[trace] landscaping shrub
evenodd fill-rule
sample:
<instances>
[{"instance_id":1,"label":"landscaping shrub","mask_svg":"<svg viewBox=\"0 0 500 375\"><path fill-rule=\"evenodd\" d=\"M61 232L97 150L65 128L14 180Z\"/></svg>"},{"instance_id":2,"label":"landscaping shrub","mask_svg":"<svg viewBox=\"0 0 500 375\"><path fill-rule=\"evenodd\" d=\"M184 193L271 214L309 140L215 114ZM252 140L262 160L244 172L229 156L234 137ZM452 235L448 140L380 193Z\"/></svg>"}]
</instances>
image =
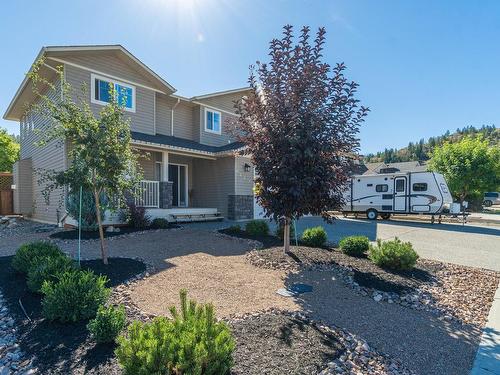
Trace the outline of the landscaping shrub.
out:
<instances>
[{"instance_id":1,"label":"landscaping shrub","mask_svg":"<svg viewBox=\"0 0 500 375\"><path fill-rule=\"evenodd\" d=\"M396 270L407 270L412 268L416 263L419 257L417 253L414 250L410 242L403 242L396 238L394 240L381 242L383 241L377 239L377 245L371 245L369 251L369 259L375 264L381 267Z\"/></svg>"},{"instance_id":2,"label":"landscaping shrub","mask_svg":"<svg viewBox=\"0 0 500 375\"><path fill-rule=\"evenodd\" d=\"M72 260L65 255L61 255L57 256L41 257L36 257L33 261L27 276L27 286L31 291L36 293L40 292L44 281L55 281L58 275L66 271L70 271L74 269L74 264Z\"/></svg>"},{"instance_id":3,"label":"landscaping shrub","mask_svg":"<svg viewBox=\"0 0 500 375\"><path fill-rule=\"evenodd\" d=\"M94 340L98 343L106 343L113 342L121 332L125 326L126 320L125 308L122 305L116 308L113 306L106 307L101 305L98 310L95 318L88 323L87 327Z\"/></svg>"},{"instance_id":4,"label":"landscaping shrub","mask_svg":"<svg viewBox=\"0 0 500 375\"><path fill-rule=\"evenodd\" d=\"M245 227L245 231L250 235L255 236L263 236L268 234L269 232L269 227L267 222L263 220L252 220L248 222L247 222Z\"/></svg>"},{"instance_id":5,"label":"landscaping shrub","mask_svg":"<svg viewBox=\"0 0 500 375\"><path fill-rule=\"evenodd\" d=\"M82 231L97 231L98 227L96 209L93 193L91 191L83 190L82 195ZM78 190L73 192L69 192L66 201L66 209L71 217L78 220L80 207L80 195ZM105 213L107 205L107 199L105 194L101 194L100 200L101 206L101 220L104 220Z\"/></svg>"},{"instance_id":6,"label":"landscaping shrub","mask_svg":"<svg viewBox=\"0 0 500 375\"><path fill-rule=\"evenodd\" d=\"M21 273L27 274L33 262L39 257L55 257L59 256L64 255L62 251L56 245L46 241L37 241L35 242L27 243L20 246L13 258L12 263L12 267L17 271Z\"/></svg>"},{"instance_id":7,"label":"landscaping shrub","mask_svg":"<svg viewBox=\"0 0 500 375\"><path fill-rule=\"evenodd\" d=\"M170 224L167 219L163 218L154 218L151 223L151 227L155 229L166 229L170 227Z\"/></svg>"},{"instance_id":8,"label":"landscaping shrub","mask_svg":"<svg viewBox=\"0 0 500 375\"><path fill-rule=\"evenodd\" d=\"M127 222L131 227L139 229L144 229L149 227L151 221L149 215L146 215L146 209L143 207L139 207L132 203L128 203L127 208L122 211L121 215L121 219Z\"/></svg>"},{"instance_id":9,"label":"landscaping shrub","mask_svg":"<svg viewBox=\"0 0 500 375\"><path fill-rule=\"evenodd\" d=\"M105 287L108 280L105 276L97 276L92 271L72 270L58 275L55 281L45 281L42 285L42 292L44 296L42 301L43 313L44 317L51 320L59 320L63 322L70 321L75 322L81 320L95 317L99 306L104 304L107 300L110 293L110 289Z\"/></svg>"},{"instance_id":10,"label":"landscaping shrub","mask_svg":"<svg viewBox=\"0 0 500 375\"><path fill-rule=\"evenodd\" d=\"M368 251L369 247L369 241L368 237L364 236L351 236L343 238L339 243L339 246L342 252L348 255L353 256L361 256Z\"/></svg>"},{"instance_id":11,"label":"landscaping shrub","mask_svg":"<svg viewBox=\"0 0 500 375\"><path fill-rule=\"evenodd\" d=\"M302 235L301 240L306 246L315 247L320 247L324 246L327 240L327 234L325 230L322 226L316 226L318 227L308 228L304 231Z\"/></svg>"},{"instance_id":12,"label":"landscaping shrub","mask_svg":"<svg viewBox=\"0 0 500 375\"><path fill-rule=\"evenodd\" d=\"M200 305L193 301L187 301L187 292L183 289L180 293L181 301L181 309L179 313L175 307L170 308L174 320L163 317L157 317L150 323L143 323L136 321L129 326L127 335L118 337L118 347L115 352L118 360L127 375L146 374L190 374L221 375L229 373L233 363L232 354L235 348L235 342L226 323L216 321L214 310L212 304Z\"/></svg>"},{"instance_id":13,"label":"landscaping shrub","mask_svg":"<svg viewBox=\"0 0 500 375\"><path fill-rule=\"evenodd\" d=\"M275 233L277 237L279 237L282 241L284 238L284 227L283 223L280 222L279 225L278 225ZM295 240L295 226L292 224L290 224L290 238L291 240Z\"/></svg>"}]
</instances>

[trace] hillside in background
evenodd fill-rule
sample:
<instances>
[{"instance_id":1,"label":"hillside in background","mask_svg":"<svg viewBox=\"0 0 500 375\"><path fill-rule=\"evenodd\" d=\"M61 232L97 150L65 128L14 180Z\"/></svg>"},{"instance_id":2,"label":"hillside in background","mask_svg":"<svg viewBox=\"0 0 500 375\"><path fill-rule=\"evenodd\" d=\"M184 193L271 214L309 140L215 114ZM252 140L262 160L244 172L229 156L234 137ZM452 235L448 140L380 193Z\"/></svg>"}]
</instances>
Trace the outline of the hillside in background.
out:
<instances>
[{"instance_id":1,"label":"hillside in background","mask_svg":"<svg viewBox=\"0 0 500 375\"><path fill-rule=\"evenodd\" d=\"M483 125L480 129L473 126L465 127L461 129L457 129L454 133L447 132L440 136L434 137L430 137L427 142L423 139L417 142L410 142L407 147L399 149L390 148L380 152L368 154L363 157L364 163L373 162L383 162L388 163L412 161L428 160L433 149L437 146L439 146L446 142L457 142L465 136L469 135L474 136L481 135L492 144L500 145L500 130L495 125L487 126Z\"/></svg>"}]
</instances>

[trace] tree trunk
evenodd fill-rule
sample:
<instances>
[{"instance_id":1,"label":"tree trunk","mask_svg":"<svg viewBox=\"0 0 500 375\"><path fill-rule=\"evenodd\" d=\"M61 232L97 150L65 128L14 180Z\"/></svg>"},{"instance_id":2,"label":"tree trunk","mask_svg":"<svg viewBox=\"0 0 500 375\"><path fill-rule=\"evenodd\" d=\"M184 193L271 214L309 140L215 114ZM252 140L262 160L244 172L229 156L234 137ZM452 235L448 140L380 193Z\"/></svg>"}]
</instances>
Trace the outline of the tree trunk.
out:
<instances>
[{"instance_id":1,"label":"tree trunk","mask_svg":"<svg viewBox=\"0 0 500 375\"><path fill-rule=\"evenodd\" d=\"M94 189L94 195L96 208L96 212L99 231L100 241L101 253L103 262L106 266L108 263L107 250L105 244L104 233L101 218L101 212L99 196L98 190Z\"/></svg>"},{"instance_id":2,"label":"tree trunk","mask_svg":"<svg viewBox=\"0 0 500 375\"><path fill-rule=\"evenodd\" d=\"M283 249L285 254L290 252L290 220L289 218L285 218L284 221L284 233L283 237L284 241Z\"/></svg>"}]
</instances>

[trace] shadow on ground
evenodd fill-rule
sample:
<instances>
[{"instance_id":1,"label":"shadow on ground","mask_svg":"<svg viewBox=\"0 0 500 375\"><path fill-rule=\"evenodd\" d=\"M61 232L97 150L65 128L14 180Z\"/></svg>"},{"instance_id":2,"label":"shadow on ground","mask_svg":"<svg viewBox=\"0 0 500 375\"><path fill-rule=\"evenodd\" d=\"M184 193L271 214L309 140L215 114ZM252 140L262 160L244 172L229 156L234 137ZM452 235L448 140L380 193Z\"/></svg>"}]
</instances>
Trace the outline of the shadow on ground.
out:
<instances>
[{"instance_id":1,"label":"shadow on ground","mask_svg":"<svg viewBox=\"0 0 500 375\"><path fill-rule=\"evenodd\" d=\"M341 327L365 339L377 350L401 361L418 374L468 374L476 352L481 332L477 327L446 322L429 313L413 310L399 305L376 302L369 297L364 297L347 288L329 271L316 271L304 270L296 274L289 274L285 284L290 285L298 282L313 285L313 293L306 293L296 297L296 301L307 314L328 324Z\"/></svg>"}]
</instances>

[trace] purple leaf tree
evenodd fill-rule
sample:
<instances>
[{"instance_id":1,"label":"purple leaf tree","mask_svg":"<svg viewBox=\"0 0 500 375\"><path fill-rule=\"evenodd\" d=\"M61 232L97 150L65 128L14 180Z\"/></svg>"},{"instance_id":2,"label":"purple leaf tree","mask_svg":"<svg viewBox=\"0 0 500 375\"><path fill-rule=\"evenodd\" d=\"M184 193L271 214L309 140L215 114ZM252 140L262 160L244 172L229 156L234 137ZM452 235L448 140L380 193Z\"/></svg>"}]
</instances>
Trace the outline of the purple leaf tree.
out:
<instances>
[{"instance_id":1,"label":"purple leaf tree","mask_svg":"<svg viewBox=\"0 0 500 375\"><path fill-rule=\"evenodd\" d=\"M270 60L269 64L258 62L252 67L249 79L250 94L235 104L239 117L235 126L238 139L246 145L256 171L256 199L263 208L266 216L281 222L284 227L284 251L288 253L290 244L290 221L308 214L321 215L329 222L334 218L329 212L343 205L343 194L349 175L349 159L359 148L358 129L369 109L360 105L355 96L358 85L344 77L345 64L341 63L332 67L324 61L322 55L326 32L324 28L320 28L311 42L309 26L302 28L298 41L294 43L293 27L287 24L284 28L282 39L271 40L269 54Z\"/></svg>"}]
</instances>

